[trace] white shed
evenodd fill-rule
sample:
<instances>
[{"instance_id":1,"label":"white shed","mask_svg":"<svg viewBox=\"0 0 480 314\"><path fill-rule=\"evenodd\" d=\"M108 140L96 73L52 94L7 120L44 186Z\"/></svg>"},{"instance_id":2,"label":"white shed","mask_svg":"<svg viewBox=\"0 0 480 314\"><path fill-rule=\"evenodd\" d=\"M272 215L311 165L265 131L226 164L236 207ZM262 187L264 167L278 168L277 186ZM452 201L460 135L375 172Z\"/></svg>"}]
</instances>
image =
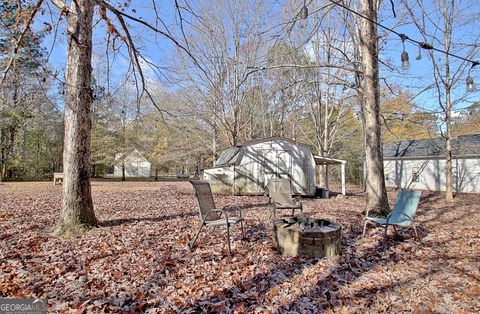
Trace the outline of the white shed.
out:
<instances>
[{"instance_id":1,"label":"white shed","mask_svg":"<svg viewBox=\"0 0 480 314\"><path fill-rule=\"evenodd\" d=\"M386 146L384 149L384 161L385 181L387 187L406 188L439 191L445 191L446 187L446 180L445 176L446 170L445 150L446 144L444 139L430 139L426 140L416 140L396 142ZM460 136L452 141L453 149L453 192L480 193L480 134Z\"/></svg>"},{"instance_id":2,"label":"white shed","mask_svg":"<svg viewBox=\"0 0 480 314\"><path fill-rule=\"evenodd\" d=\"M123 153L119 153L115 154L116 163L114 167L114 177L122 177L122 167L125 166L125 177L150 177L151 175L152 164L136 150L133 151L125 156Z\"/></svg>"},{"instance_id":3,"label":"white shed","mask_svg":"<svg viewBox=\"0 0 480 314\"><path fill-rule=\"evenodd\" d=\"M223 193L239 195L260 195L264 193L266 185L271 177L284 177L290 179L294 195L306 195L313 196L316 190L315 183L315 171L316 163L321 164L343 162L338 160L313 156L307 145L279 137L272 137L248 142L238 146L229 148L223 151L215 166L211 168L204 169L203 178L210 183L214 193Z\"/></svg>"}]
</instances>

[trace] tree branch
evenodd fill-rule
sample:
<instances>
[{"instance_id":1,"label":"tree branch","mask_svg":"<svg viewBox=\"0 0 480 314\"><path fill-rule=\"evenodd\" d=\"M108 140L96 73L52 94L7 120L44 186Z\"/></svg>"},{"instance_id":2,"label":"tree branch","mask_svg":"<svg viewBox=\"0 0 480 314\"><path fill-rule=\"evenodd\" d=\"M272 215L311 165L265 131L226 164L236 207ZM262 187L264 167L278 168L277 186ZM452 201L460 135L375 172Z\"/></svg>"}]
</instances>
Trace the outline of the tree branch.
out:
<instances>
[{"instance_id":1,"label":"tree branch","mask_svg":"<svg viewBox=\"0 0 480 314\"><path fill-rule=\"evenodd\" d=\"M171 35L157 28L142 20L130 15L120 11L110 4L103 0L96 0L98 4L105 7L115 15L118 17L125 17L129 19L145 26L151 30L162 35L168 39L175 44L178 48L182 50L192 59L195 64L203 73L208 80L210 80L208 73L203 68L196 59L190 51L185 47L176 39Z\"/></svg>"},{"instance_id":2,"label":"tree branch","mask_svg":"<svg viewBox=\"0 0 480 314\"><path fill-rule=\"evenodd\" d=\"M20 35L20 36L13 51L13 54L8 63L4 71L2 79L0 82L0 86L3 84L6 79L8 73L14 62L16 55L18 51L21 46L23 39L25 35L30 28L30 24L32 23L34 17L39 10L43 2L43 0L38 0L33 10L28 18L24 29Z\"/></svg>"}]
</instances>

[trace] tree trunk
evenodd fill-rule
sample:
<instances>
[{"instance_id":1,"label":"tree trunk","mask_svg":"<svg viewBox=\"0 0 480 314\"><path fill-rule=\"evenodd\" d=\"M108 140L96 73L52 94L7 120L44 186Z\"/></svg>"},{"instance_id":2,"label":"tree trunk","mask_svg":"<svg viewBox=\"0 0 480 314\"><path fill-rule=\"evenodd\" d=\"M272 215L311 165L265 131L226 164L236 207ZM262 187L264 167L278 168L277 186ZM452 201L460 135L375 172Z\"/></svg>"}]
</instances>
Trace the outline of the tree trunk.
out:
<instances>
[{"instance_id":1,"label":"tree trunk","mask_svg":"<svg viewBox=\"0 0 480 314\"><path fill-rule=\"evenodd\" d=\"M91 82L92 30L92 20L94 9L94 0L77 0L72 2L67 16L68 22L68 59L66 75L67 95L65 113L65 132L63 162L64 179L63 184L63 202L57 229L57 234L69 235L84 231L98 224L94 213L90 182L91 172L90 154L91 116L90 110L92 102Z\"/></svg>"},{"instance_id":2,"label":"tree trunk","mask_svg":"<svg viewBox=\"0 0 480 314\"><path fill-rule=\"evenodd\" d=\"M4 128L0 128L0 182L2 182L3 178L3 171L5 156L5 144Z\"/></svg>"},{"instance_id":3,"label":"tree trunk","mask_svg":"<svg viewBox=\"0 0 480 314\"><path fill-rule=\"evenodd\" d=\"M216 113L214 110L214 116L213 131L212 143L213 157L213 166L217 165L216 164L216 161L218 157L217 147L218 139L218 128L216 120Z\"/></svg>"},{"instance_id":4,"label":"tree trunk","mask_svg":"<svg viewBox=\"0 0 480 314\"><path fill-rule=\"evenodd\" d=\"M6 177L6 163L2 164L2 166L0 170L1 174L0 177L1 175L1 179L0 181L4 181Z\"/></svg>"},{"instance_id":5,"label":"tree trunk","mask_svg":"<svg viewBox=\"0 0 480 314\"><path fill-rule=\"evenodd\" d=\"M452 146L451 123L451 112L452 108L451 97L451 92L452 84L451 86L450 68L449 57L446 53L445 58L445 80L444 80L446 103L445 104L446 138L446 201L451 202L453 201L453 192L452 167ZM452 26L449 22L448 15L448 9L446 1L444 1L443 15L445 23L444 24L444 32L445 36L444 41L447 53L448 52L450 51L451 41L451 32ZM453 0L452 2L452 11L453 9Z\"/></svg>"},{"instance_id":6,"label":"tree trunk","mask_svg":"<svg viewBox=\"0 0 480 314\"><path fill-rule=\"evenodd\" d=\"M452 162L452 148L451 137L450 122L451 118L449 106L451 109L451 104L448 97L447 99L446 118L447 123L446 124L447 131L446 129L447 136L446 134L446 195L446 199L449 203L453 201L453 188L452 171L453 167ZM449 90L447 94L449 98L450 96Z\"/></svg>"},{"instance_id":7,"label":"tree trunk","mask_svg":"<svg viewBox=\"0 0 480 314\"><path fill-rule=\"evenodd\" d=\"M11 156L13 155L16 135L17 131L16 126L12 125L10 125L5 129L4 140L5 145L2 149L2 161L1 159L2 165L0 179L0 181L7 178L7 165Z\"/></svg>"},{"instance_id":8,"label":"tree trunk","mask_svg":"<svg viewBox=\"0 0 480 314\"><path fill-rule=\"evenodd\" d=\"M381 134L380 111L379 86L378 59L378 45L377 28L375 24L365 19L360 19L360 52L362 57L363 69L363 93L362 102L365 125L365 147L366 169L366 210L370 210L371 214L385 215L390 211L388 202L384 177L383 158ZM377 1L373 0L360 0L360 13L374 21L377 21Z\"/></svg>"}]
</instances>

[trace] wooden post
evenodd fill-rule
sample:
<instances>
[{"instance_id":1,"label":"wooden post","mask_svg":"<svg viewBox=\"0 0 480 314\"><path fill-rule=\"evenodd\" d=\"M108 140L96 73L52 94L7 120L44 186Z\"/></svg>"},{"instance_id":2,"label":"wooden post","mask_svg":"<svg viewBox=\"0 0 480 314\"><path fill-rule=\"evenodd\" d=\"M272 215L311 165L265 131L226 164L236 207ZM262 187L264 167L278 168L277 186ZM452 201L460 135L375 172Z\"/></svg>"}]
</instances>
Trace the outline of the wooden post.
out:
<instances>
[{"instance_id":1,"label":"wooden post","mask_svg":"<svg viewBox=\"0 0 480 314\"><path fill-rule=\"evenodd\" d=\"M327 164L325 164L325 189L329 189L329 165Z\"/></svg>"}]
</instances>

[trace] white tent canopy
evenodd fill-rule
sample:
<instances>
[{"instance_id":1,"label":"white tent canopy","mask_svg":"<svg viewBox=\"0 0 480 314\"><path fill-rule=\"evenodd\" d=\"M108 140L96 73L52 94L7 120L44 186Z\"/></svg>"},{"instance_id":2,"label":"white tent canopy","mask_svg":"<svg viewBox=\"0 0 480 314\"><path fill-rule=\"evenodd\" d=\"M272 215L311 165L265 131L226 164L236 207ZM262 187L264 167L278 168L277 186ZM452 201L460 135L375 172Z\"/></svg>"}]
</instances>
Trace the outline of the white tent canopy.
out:
<instances>
[{"instance_id":1,"label":"white tent canopy","mask_svg":"<svg viewBox=\"0 0 480 314\"><path fill-rule=\"evenodd\" d=\"M326 188L328 189L329 185L328 170L328 166L331 165L340 165L341 169L341 182L342 194L346 196L345 177L345 168L346 160L335 159L326 157L318 156L314 155L313 157L316 165L325 165L327 168Z\"/></svg>"}]
</instances>

